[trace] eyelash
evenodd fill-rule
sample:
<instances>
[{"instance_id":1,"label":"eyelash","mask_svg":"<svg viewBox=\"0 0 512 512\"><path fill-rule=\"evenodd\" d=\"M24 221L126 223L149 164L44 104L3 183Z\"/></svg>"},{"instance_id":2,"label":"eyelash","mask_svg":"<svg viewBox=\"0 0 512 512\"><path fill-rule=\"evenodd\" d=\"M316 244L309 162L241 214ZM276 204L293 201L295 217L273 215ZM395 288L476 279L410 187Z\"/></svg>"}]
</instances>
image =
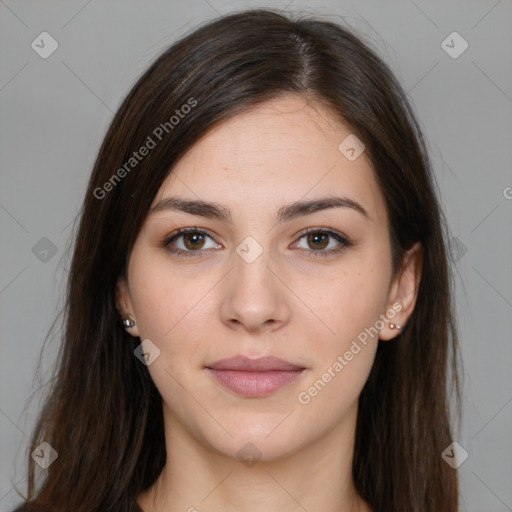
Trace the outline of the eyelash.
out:
<instances>
[{"instance_id":1,"label":"eyelash","mask_svg":"<svg viewBox=\"0 0 512 512\"><path fill-rule=\"evenodd\" d=\"M330 236L340 243L337 248L328 250L317 250L297 249L302 253L314 258L321 257L326 257L340 253L353 245L344 235L328 228L309 228L299 235L298 241L310 234L325 234ZM190 250L186 251L179 249L173 248L169 245L180 236L191 233L205 235L214 240L207 230L194 227L183 228L170 235L163 240L162 245L172 253L180 257L196 257L206 252L202 250L192 251Z\"/></svg>"}]
</instances>

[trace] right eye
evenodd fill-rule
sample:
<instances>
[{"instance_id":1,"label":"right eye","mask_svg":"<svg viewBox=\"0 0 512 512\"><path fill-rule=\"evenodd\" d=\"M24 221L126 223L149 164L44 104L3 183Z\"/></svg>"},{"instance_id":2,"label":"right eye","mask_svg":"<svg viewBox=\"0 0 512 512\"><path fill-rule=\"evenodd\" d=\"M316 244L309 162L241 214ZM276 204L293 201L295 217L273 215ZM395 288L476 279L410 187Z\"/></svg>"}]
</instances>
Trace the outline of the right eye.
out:
<instances>
[{"instance_id":1,"label":"right eye","mask_svg":"<svg viewBox=\"0 0 512 512\"><path fill-rule=\"evenodd\" d=\"M213 239L205 230L195 227L191 228L182 228L168 236L164 241L163 245L168 248L170 252L179 256L183 256L187 257L191 256L202 255L203 249L208 249L208 247L205 248L205 240L208 238L213 241ZM177 240L179 243L175 244Z\"/></svg>"}]
</instances>

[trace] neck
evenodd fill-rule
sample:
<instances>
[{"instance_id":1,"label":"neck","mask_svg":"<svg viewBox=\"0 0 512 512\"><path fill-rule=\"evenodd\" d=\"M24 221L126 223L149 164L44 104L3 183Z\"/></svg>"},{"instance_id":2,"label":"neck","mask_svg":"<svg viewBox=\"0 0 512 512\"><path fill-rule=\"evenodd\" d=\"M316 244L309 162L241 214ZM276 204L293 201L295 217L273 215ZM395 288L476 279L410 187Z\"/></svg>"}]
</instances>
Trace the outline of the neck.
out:
<instances>
[{"instance_id":1,"label":"neck","mask_svg":"<svg viewBox=\"0 0 512 512\"><path fill-rule=\"evenodd\" d=\"M264 454L258 455L254 448L254 457L242 461L223 454L190 435L164 405L166 436L167 463L154 485L139 497L138 502L144 512L174 512L207 510L213 512L233 512L241 510L245 512L267 512L271 510L279 510L283 512L321 510L325 512L371 512L370 506L357 494L352 477L352 464L357 408L338 427L297 452L271 460L266 460Z\"/></svg>"}]
</instances>

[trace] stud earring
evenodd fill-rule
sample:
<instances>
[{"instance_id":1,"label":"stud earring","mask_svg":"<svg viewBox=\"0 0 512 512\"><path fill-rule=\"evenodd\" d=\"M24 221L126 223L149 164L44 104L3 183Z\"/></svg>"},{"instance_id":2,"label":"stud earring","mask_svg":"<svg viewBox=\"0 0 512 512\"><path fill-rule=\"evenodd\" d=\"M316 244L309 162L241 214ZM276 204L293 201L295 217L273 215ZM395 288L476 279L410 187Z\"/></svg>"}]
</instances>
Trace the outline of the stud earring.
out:
<instances>
[{"instance_id":1,"label":"stud earring","mask_svg":"<svg viewBox=\"0 0 512 512\"><path fill-rule=\"evenodd\" d=\"M126 318L122 320L124 328L129 328L134 326L136 322L132 319L129 317Z\"/></svg>"},{"instance_id":2,"label":"stud earring","mask_svg":"<svg viewBox=\"0 0 512 512\"><path fill-rule=\"evenodd\" d=\"M391 329L399 329L403 328L401 326L396 324L390 323L389 325Z\"/></svg>"}]
</instances>

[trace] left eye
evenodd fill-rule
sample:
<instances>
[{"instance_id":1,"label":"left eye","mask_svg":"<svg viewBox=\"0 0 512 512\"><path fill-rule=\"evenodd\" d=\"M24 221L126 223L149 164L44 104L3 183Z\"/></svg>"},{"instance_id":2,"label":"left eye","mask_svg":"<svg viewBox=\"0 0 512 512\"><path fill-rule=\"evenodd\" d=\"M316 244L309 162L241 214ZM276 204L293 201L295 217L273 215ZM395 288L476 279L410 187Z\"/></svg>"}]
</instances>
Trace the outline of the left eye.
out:
<instances>
[{"instance_id":1,"label":"left eye","mask_svg":"<svg viewBox=\"0 0 512 512\"><path fill-rule=\"evenodd\" d=\"M311 229L301 235L299 242L305 238L307 244L311 249L305 249L306 252L312 253L313 256L326 256L330 254L337 253L350 246L351 244L348 239L339 233L330 230L320 229ZM333 238L336 242L333 248L331 245ZM331 248L327 249L330 246Z\"/></svg>"}]
</instances>

